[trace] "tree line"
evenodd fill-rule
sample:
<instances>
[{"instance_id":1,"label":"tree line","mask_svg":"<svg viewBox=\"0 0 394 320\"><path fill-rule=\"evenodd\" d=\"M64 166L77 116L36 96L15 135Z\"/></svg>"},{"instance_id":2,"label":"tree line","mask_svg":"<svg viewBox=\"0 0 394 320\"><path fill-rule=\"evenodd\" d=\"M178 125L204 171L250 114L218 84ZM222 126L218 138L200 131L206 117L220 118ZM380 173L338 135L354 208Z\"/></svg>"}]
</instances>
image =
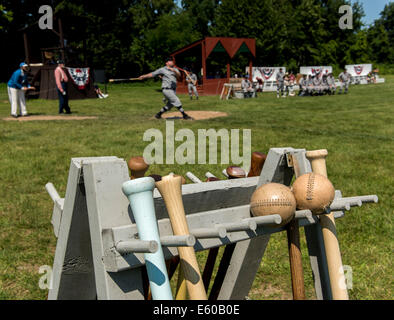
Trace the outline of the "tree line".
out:
<instances>
[{"instance_id":1,"label":"tree line","mask_svg":"<svg viewBox=\"0 0 394 320\"><path fill-rule=\"evenodd\" d=\"M104 68L110 76L132 76L157 68L163 64L163 58L179 48L206 36L249 37L256 39L257 58L254 65L275 66L283 65L295 71L302 65L332 65L338 67L353 63L394 64L394 3L387 4L379 17L372 25L366 26L362 23L364 13L362 5L358 2L352 3L347 0L262 0L258 1L242 0L112 0L53 0L48 3L54 10L54 16L62 18L67 58L73 59L74 63L86 64L94 68ZM40 17L38 10L40 1L10 0L0 0L0 39L6 59L2 66L1 81L6 80L11 72L25 56L23 44L23 27L34 25ZM29 42L33 48L36 42L45 47L57 46L58 38L51 33L30 32ZM341 30L338 25L341 14L337 11L341 5L351 5L353 13L353 30ZM239 68L244 66L241 58Z\"/></svg>"}]
</instances>

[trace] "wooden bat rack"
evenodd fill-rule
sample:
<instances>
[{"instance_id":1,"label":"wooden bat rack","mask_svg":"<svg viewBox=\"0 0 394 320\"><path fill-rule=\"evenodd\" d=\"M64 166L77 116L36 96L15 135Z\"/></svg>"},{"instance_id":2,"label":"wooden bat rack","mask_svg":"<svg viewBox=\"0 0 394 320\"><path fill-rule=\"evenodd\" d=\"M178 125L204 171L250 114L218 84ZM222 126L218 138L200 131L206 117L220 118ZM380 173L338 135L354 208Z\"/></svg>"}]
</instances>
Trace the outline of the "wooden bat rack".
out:
<instances>
[{"instance_id":1,"label":"wooden bat rack","mask_svg":"<svg viewBox=\"0 0 394 320\"><path fill-rule=\"evenodd\" d=\"M54 202L52 222L57 240L49 299L127 299L140 300L144 299L143 281L144 263L143 253L157 251L157 241L139 241L137 228L127 199L122 192L122 184L130 179L126 161L116 157L100 157L96 158L73 158L71 161L65 198L60 197L51 183L46 184L46 188ZM196 252L235 243L235 248L218 297L219 300L244 300L248 295L271 235L277 232L286 231L285 227L277 227L281 222L281 216L251 217L249 204L252 193L259 185L274 182L290 185L294 174L293 162L297 161L300 174L311 172L311 166L305 155L306 149L280 148L272 148L269 152L260 177L218 181L206 183L187 184L182 186L183 201L190 231L190 235L174 237L165 205L157 189L154 190L154 201L163 251L166 259L177 256L177 246L193 246ZM300 228L304 227L317 299L332 299L332 296L319 217L306 210L295 212ZM330 208L336 218L341 218L351 207L360 206L364 203L379 201L376 195L370 196L343 198L340 191L336 191L336 197Z\"/></svg>"}]
</instances>

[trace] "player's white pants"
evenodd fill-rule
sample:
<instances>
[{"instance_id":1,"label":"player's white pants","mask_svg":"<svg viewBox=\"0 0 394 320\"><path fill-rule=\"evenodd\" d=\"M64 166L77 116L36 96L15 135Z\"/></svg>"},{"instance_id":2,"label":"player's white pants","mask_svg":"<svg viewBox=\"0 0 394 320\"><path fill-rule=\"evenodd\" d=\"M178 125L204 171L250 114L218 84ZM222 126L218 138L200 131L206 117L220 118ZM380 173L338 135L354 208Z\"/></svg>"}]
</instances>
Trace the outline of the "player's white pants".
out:
<instances>
[{"instance_id":1,"label":"player's white pants","mask_svg":"<svg viewBox=\"0 0 394 320\"><path fill-rule=\"evenodd\" d=\"M18 106L19 104L21 116L22 115L27 115L26 105L25 96L25 91L18 89L7 87L8 91L9 100L11 105L11 115L18 115Z\"/></svg>"},{"instance_id":2,"label":"player's white pants","mask_svg":"<svg viewBox=\"0 0 394 320\"><path fill-rule=\"evenodd\" d=\"M191 97L193 94L193 92L196 97L200 96L198 94L198 92L196 86L192 84L188 84L188 92Z\"/></svg>"}]
</instances>

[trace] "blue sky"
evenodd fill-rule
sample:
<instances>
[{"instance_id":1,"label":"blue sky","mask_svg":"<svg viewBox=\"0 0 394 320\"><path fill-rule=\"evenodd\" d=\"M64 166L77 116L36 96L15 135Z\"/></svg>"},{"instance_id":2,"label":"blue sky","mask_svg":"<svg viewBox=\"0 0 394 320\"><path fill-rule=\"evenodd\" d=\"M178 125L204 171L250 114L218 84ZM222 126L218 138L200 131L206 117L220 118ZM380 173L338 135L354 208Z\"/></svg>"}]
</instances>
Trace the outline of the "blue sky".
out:
<instances>
[{"instance_id":1,"label":"blue sky","mask_svg":"<svg viewBox=\"0 0 394 320\"><path fill-rule=\"evenodd\" d=\"M366 16L365 16L363 20L366 25L373 23L374 20L380 17L380 12L383 11L385 5L391 3L389 2L393 2L393 0L359 0L360 3L362 3L364 10ZM352 3L357 2L354 0L352 0Z\"/></svg>"}]
</instances>

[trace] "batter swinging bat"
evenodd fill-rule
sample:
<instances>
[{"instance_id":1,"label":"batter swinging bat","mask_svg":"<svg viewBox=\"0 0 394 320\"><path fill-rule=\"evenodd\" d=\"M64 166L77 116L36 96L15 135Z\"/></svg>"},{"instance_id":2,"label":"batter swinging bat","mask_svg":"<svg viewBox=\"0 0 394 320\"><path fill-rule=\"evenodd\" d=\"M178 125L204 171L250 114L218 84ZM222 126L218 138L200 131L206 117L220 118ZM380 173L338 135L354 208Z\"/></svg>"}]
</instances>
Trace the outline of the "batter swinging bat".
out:
<instances>
[{"instance_id":1,"label":"batter swinging bat","mask_svg":"<svg viewBox=\"0 0 394 320\"><path fill-rule=\"evenodd\" d=\"M174 235L185 235L189 234L189 229L188 227L182 200L181 181L181 177L170 176L163 177L161 181L156 182L156 186L161 194L166 205L173 231ZM186 284L190 299L195 300L206 300L207 298L205 289L203 284L198 265L194 250L192 247L178 247L179 255L181 259L181 266L186 280Z\"/></svg>"},{"instance_id":2,"label":"batter swinging bat","mask_svg":"<svg viewBox=\"0 0 394 320\"><path fill-rule=\"evenodd\" d=\"M334 217L332 213L330 214L320 216L320 222L322 229L328 267L330 282L333 298L335 300L349 300L347 289L340 284L343 283L344 275L342 261L336 230ZM306 152L306 156L311 164L313 172L327 177L326 163L325 159L328 154L328 150L324 149L322 150L310 151Z\"/></svg>"},{"instance_id":3,"label":"batter swinging bat","mask_svg":"<svg viewBox=\"0 0 394 320\"><path fill-rule=\"evenodd\" d=\"M165 262L164 255L162 250L154 206L153 193L155 182L153 178L147 177L138 179L126 181L122 187L123 193L128 197L130 204L136 223L140 240L147 241L155 240L159 246L157 253L145 253L144 256L153 300L171 300L173 299Z\"/></svg>"}]
</instances>

